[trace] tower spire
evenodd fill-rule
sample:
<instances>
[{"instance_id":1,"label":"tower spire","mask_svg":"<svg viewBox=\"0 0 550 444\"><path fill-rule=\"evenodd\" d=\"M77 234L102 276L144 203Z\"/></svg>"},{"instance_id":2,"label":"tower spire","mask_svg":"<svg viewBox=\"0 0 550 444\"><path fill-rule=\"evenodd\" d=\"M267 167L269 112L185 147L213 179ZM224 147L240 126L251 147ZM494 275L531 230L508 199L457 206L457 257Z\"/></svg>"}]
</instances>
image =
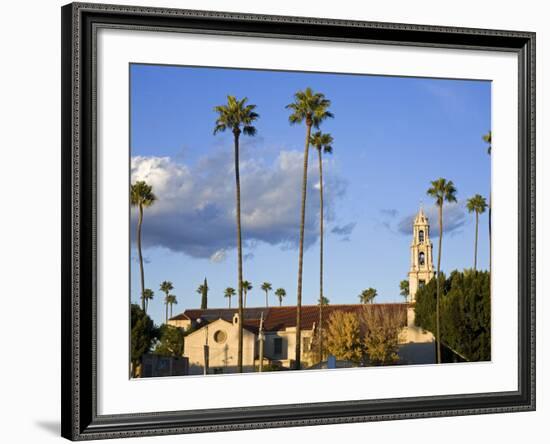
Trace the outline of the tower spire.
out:
<instances>
[{"instance_id":1,"label":"tower spire","mask_svg":"<svg viewBox=\"0 0 550 444\"><path fill-rule=\"evenodd\" d=\"M430 239L430 235L429 231L430 227L428 218L423 211L423 202L421 199L419 210L413 222L413 237L411 245L411 262L409 274L409 302L414 303L417 289L428 283L434 276L432 252L433 247Z\"/></svg>"}]
</instances>

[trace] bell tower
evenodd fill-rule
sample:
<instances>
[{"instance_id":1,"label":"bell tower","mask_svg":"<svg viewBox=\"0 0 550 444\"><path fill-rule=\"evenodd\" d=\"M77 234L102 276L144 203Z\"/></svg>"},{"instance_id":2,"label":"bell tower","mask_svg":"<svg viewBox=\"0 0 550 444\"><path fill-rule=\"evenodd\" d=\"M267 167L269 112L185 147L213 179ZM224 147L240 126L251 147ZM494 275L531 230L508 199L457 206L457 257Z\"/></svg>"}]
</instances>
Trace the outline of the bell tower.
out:
<instances>
[{"instance_id":1,"label":"bell tower","mask_svg":"<svg viewBox=\"0 0 550 444\"><path fill-rule=\"evenodd\" d=\"M411 263L410 270L408 274L409 280L409 292L408 303L414 303L417 290L430 281L434 276L433 257L432 253L433 245L430 239L429 227L430 229L429 221L421 206L419 211L414 220L413 227L413 239L410 247L411 253Z\"/></svg>"}]
</instances>

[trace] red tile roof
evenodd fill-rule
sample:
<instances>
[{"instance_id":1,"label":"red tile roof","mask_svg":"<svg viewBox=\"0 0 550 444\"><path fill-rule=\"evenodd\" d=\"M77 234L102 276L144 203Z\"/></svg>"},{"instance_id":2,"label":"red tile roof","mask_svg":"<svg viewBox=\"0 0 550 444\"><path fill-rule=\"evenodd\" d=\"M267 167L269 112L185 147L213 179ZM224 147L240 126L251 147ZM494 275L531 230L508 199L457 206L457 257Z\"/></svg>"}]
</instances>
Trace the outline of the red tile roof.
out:
<instances>
[{"instance_id":1,"label":"red tile roof","mask_svg":"<svg viewBox=\"0 0 550 444\"><path fill-rule=\"evenodd\" d=\"M244 318L243 327L251 331L257 332L259 328L260 318L263 312L264 324L265 331L279 331L289 327L296 327L296 306L284 306L282 307L257 307L244 309ZM181 319L188 319L194 322L199 318L210 322L221 318L231 322L233 318L234 314L238 312L238 308L214 308L212 309L190 309L172 318L172 320ZM354 312L358 314L365 308L387 306L400 311L405 315L408 304L402 303L390 303L386 304L332 304L323 306L323 317L326 323L334 311ZM312 329L314 324L318 323L319 315L319 305L307 305L302 307L302 328L308 330Z\"/></svg>"}]
</instances>

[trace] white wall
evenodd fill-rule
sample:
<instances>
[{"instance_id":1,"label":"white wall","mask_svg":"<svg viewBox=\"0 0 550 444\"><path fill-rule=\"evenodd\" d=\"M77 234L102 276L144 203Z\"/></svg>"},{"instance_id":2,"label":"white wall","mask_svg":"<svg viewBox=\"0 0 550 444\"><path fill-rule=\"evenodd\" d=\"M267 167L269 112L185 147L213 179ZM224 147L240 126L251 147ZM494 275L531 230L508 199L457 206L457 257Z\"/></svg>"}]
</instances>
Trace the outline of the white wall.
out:
<instances>
[{"instance_id":1,"label":"white wall","mask_svg":"<svg viewBox=\"0 0 550 444\"><path fill-rule=\"evenodd\" d=\"M1 128L0 133L0 185L2 192L0 226L0 270L2 294L0 389L2 427L0 431L4 443L28 442L45 443L59 441L60 381L60 313L60 255L60 202L59 98L60 78L60 1L50 0L17 2L13 0L2 4L0 91ZM545 111L550 103L550 97L543 79L543 70L550 56L549 33L550 15L543 9L546 2L533 0L497 1L463 0L459 2L392 0L380 2L301 0L282 0L261 2L256 0L235 0L224 2L212 0L164 1L116 0L120 3L289 15L302 15L399 22L537 31L538 115L538 296L538 412L531 413L450 418L240 432L126 440L140 442L215 443L222 439L229 443L317 441L321 443L339 441L343 435L358 441L440 443L443 436L446 443L458 443L475 437L475 442L519 442L530 436L530 442L543 442L534 434L549 430L543 419L550 416L548 385L542 376L546 371L548 328L543 321L550 313L544 299L544 249L548 251L548 237L541 229L548 216L548 200L544 206L541 196L550 194L549 183L540 172L549 170L548 155L543 153L544 123L550 118Z\"/></svg>"}]
</instances>

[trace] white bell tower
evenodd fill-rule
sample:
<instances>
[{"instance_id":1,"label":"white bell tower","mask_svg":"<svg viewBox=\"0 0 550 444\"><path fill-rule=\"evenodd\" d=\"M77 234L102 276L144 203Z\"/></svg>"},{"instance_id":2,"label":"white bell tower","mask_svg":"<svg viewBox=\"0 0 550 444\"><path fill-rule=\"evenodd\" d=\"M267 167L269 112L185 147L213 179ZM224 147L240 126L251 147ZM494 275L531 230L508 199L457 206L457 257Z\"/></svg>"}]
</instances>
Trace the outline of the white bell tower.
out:
<instances>
[{"instance_id":1,"label":"white bell tower","mask_svg":"<svg viewBox=\"0 0 550 444\"><path fill-rule=\"evenodd\" d=\"M434 276L433 255L432 253L433 245L430 239L429 227L430 229L429 221L423 210L422 205L414 220L413 227L413 239L410 247L411 253L411 263L410 270L408 274L409 280L409 292L408 303L414 303L417 289L428 283Z\"/></svg>"}]
</instances>

